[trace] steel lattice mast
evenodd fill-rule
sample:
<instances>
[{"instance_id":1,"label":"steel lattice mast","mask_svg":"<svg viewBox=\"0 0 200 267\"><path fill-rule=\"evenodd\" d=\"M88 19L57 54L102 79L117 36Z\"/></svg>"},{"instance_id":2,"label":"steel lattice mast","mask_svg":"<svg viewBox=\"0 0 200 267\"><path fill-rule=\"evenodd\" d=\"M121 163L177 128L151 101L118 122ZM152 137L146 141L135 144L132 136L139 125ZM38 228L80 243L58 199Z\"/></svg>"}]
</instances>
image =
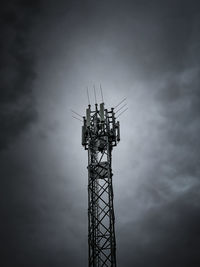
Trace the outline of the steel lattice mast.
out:
<instances>
[{"instance_id":1,"label":"steel lattice mast","mask_svg":"<svg viewBox=\"0 0 200 267\"><path fill-rule=\"evenodd\" d=\"M82 136L82 144L87 151L88 149L88 227L88 267L116 267L116 251L115 228L115 222L113 202L113 190L112 179L113 175L112 170L112 149L120 140L120 128L119 121L116 122L114 107L109 111L104 108L104 103L101 103L99 110L97 104L95 104L95 110L92 111L90 104L86 110L86 117L83 117Z\"/></svg>"}]
</instances>

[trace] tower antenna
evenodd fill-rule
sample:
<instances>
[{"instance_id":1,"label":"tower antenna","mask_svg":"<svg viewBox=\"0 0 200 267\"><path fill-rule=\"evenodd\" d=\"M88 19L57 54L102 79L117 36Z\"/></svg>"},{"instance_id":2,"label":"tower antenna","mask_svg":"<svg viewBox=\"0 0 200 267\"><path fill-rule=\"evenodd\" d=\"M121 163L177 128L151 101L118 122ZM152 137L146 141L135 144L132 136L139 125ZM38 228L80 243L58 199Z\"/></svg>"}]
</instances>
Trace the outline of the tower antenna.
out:
<instances>
[{"instance_id":1,"label":"tower antenna","mask_svg":"<svg viewBox=\"0 0 200 267\"><path fill-rule=\"evenodd\" d=\"M93 86L94 90L95 102L96 105L97 103L97 99L96 94L95 85Z\"/></svg>"},{"instance_id":2,"label":"tower antenna","mask_svg":"<svg viewBox=\"0 0 200 267\"><path fill-rule=\"evenodd\" d=\"M115 114L124 108L127 104L126 102L125 104L116 111Z\"/></svg>"},{"instance_id":3,"label":"tower antenna","mask_svg":"<svg viewBox=\"0 0 200 267\"><path fill-rule=\"evenodd\" d=\"M101 93L102 103L104 102L103 95L103 93L102 88L100 83L100 89Z\"/></svg>"},{"instance_id":4,"label":"tower antenna","mask_svg":"<svg viewBox=\"0 0 200 267\"><path fill-rule=\"evenodd\" d=\"M121 115L127 110L129 109L127 108L121 112L116 118L117 118Z\"/></svg>"},{"instance_id":5,"label":"tower antenna","mask_svg":"<svg viewBox=\"0 0 200 267\"><path fill-rule=\"evenodd\" d=\"M114 108L116 108L128 98L125 98L117 104Z\"/></svg>"},{"instance_id":6,"label":"tower antenna","mask_svg":"<svg viewBox=\"0 0 200 267\"><path fill-rule=\"evenodd\" d=\"M88 101L88 105L90 105L90 101L88 88L87 86L87 95Z\"/></svg>"},{"instance_id":7,"label":"tower antenna","mask_svg":"<svg viewBox=\"0 0 200 267\"><path fill-rule=\"evenodd\" d=\"M75 111L71 109L71 113L72 112L82 118L83 118L80 114Z\"/></svg>"},{"instance_id":8,"label":"tower antenna","mask_svg":"<svg viewBox=\"0 0 200 267\"><path fill-rule=\"evenodd\" d=\"M83 121L78 118L74 116L72 116L73 118L82 122Z\"/></svg>"}]
</instances>

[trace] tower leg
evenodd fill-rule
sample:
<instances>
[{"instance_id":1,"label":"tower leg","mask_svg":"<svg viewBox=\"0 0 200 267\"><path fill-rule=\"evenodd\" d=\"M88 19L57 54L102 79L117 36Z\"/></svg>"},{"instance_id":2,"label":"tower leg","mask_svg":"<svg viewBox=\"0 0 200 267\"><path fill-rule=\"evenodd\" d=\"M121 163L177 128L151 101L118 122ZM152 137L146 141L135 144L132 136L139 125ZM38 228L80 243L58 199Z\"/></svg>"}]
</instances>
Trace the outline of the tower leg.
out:
<instances>
[{"instance_id":1,"label":"tower leg","mask_svg":"<svg viewBox=\"0 0 200 267\"><path fill-rule=\"evenodd\" d=\"M114 225L115 221L114 218L113 195L112 179L111 156L112 148L109 143L108 137L103 138L104 146L100 153L97 148L97 144L99 140L93 140L89 143L88 150L88 234L89 256L89 267L116 267L116 251L115 230Z\"/></svg>"}]
</instances>

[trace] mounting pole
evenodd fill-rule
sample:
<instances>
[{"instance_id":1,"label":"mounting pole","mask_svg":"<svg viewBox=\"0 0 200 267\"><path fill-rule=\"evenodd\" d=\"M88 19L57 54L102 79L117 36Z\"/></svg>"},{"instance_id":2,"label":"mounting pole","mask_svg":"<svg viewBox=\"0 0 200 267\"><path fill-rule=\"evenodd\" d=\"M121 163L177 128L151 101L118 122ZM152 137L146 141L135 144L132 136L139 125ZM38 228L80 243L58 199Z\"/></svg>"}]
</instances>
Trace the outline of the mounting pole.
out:
<instances>
[{"instance_id":1,"label":"mounting pole","mask_svg":"<svg viewBox=\"0 0 200 267\"><path fill-rule=\"evenodd\" d=\"M102 88L100 83L101 96L102 98L102 104L104 102L103 97L103 93Z\"/></svg>"}]
</instances>

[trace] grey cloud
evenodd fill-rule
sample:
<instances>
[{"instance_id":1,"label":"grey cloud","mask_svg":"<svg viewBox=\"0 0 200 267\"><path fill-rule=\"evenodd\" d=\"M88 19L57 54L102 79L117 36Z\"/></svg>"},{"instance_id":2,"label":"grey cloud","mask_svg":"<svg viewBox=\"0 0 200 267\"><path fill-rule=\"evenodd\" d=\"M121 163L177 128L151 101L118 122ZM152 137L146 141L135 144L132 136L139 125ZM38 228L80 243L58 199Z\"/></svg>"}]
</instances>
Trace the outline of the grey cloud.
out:
<instances>
[{"instance_id":1,"label":"grey cloud","mask_svg":"<svg viewBox=\"0 0 200 267\"><path fill-rule=\"evenodd\" d=\"M118 231L122 238L121 247L119 248L120 262L121 265L132 266L136 265L141 266L153 265L156 266L167 266L171 265L176 267L179 266L198 266L199 259L198 255L199 229L199 196L196 192L196 188L193 188L175 200L161 207L154 208L149 210L141 221L137 221L126 225Z\"/></svg>"},{"instance_id":2,"label":"grey cloud","mask_svg":"<svg viewBox=\"0 0 200 267\"><path fill-rule=\"evenodd\" d=\"M9 5L9 10L17 10L17 14L6 20L10 26L4 32L12 32L6 42L13 44L13 53L8 53L4 84L8 91L2 90L2 119L4 144L10 143L10 138L15 138L15 142L1 152L2 194L4 201L0 202L4 223L2 228L3 236L4 266L24 265L29 266L87 266L87 156L80 146L80 125L71 118L69 108L73 108L82 114L87 103L85 88L101 81L107 106L116 103L121 97L128 96L129 111L121 117L121 142L113 152L113 160L118 266L174 266L198 266L200 261L198 253L199 213L199 103L199 5L197 1L121 1L76 1L42 2L42 14L38 13L36 23L34 19L38 10L33 2L31 7L25 7L25 2L17 1ZM36 54L29 54L30 45L28 37L32 28L31 36ZM30 127L25 127L35 119L34 110L37 110L37 122ZM28 22L26 26L18 26L19 17ZM23 51L22 55L16 54L20 47ZM16 83L19 91L13 90ZM35 98L35 103L32 102L32 94ZM14 30L19 38L15 38ZM22 74L27 78L22 79Z\"/></svg>"},{"instance_id":3,"label":"grey cloud","mask_svg":"<svg viewBox=\"0 0 200 267\"><path fill-rule=\"evenodd\" d=\"M1 123L0 144L0 148L6 148L8 144L18 136L30 122L34 121L36 117L36 112L33 106L34 106L32 92L32 84L35 78L35 69L33 49L31 47L30 33L34 17L39 10L38 1L26 3L26 1L1 1L1 29L0 33L1 37L0 54L1 52L0 75L1 83L0 87L1 91L0 101L1 105L0 119Z\"/></svg>"}]
</instances>

